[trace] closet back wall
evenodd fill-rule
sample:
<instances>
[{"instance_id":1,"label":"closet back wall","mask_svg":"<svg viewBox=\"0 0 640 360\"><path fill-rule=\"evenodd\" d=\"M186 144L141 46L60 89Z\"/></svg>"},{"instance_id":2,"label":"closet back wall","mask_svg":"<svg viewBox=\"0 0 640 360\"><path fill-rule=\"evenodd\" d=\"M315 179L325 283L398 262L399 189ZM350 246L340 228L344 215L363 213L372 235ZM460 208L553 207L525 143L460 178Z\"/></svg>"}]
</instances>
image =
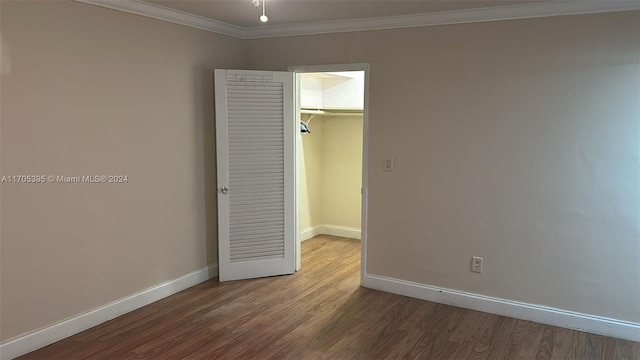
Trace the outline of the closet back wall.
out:
<instances>
[{"instance_id":1,"label":"closet back wall","mask_svg":"<svg viewBox=\"0 0 640 360\"><path fill-rule=\"evenodd\" d=\"M360 230L361 204L362 152L362 115L353 116L317 116L312 119L310 126L312 134L302 134L301 183L300 203L301 209L301 227L303 235L315 232L334 234L347 229L350 237L356 237Z\"/></svg>"},{"instance_id":2,"label":"closet back wall","mask_svg":"<svg viewBox=\"0 0 640 360\"><path fill-rule=\"evenodd\" d=\"M300 182L299 202L300 210L300 227L302 231L307 233L311 236L311 232L322 225L322 211L323 173L324 155L323 151L324 141L324 123L321 116L315 116L309 124L311 130L311 134L302 134L301 137L300 172L299 170ZM303 120L307 120L311 117L303 115Z\"/></svg>"},{"instance_id":3,"label":"closet back wall","mask_svg":"<svg viewBox=\"0 0 640 360\"><path fill-rule=\"evenodd\" d=\"M323 149L324 157L322 207L322 220L325 227L333 226L360 229L361 217L362 153L362 140L363 118L361 114L356 116L324 116L324 145Z\"/></svg>"}]
</instances>

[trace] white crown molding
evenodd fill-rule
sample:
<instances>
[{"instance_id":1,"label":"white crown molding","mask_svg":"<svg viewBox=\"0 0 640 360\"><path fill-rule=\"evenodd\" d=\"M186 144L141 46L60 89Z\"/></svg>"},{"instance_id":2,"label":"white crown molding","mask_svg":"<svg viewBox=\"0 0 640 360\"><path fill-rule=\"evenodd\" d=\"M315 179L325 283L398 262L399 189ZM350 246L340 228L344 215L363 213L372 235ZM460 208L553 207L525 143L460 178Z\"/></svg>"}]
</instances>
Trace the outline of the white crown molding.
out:
<instances>
[{"instance_id":1,"label":"white crown molding","mask_svg":"<svg viewBox=\"0 0 640 360\"><path fill-rule=\"evenodd\" d=\"M557 16L640 10L640 2L632 0L602 0L558 1L451 11L385 17L276 25L265 25L257 27L241 27L139 0L75 0L75 1L166 21L242 39L248 39L360 31L392 29L454 24Z\"/></svg>"},{"instance_id":2,"label":"white crown molding","mask_svg":"<svg viewBox=\"0 0 640 360\"><path fill-rule=\"evenodd\" d=\"M595 1L559 1L544 3L525 4L440 12L372 18L306 23L252 27L247 28L246 38L260 38L347 32L408 28L465 23L482 22L568 15L586 14L635 10L640 10L640 2L636 1L597 0Z\"/></svg>"},{"instance_id":3,"label":"white crown molding","mask_svg":"<svg viewBox=\"0 0 640 360\"><path fill-rule=\"evenodd\" d=\"M221 34L241 39L246 37L246 29L230 24L204 17L147 2L135 0L73 0L78 2L102 7L133 14L139 15L190 27Z\"/></svg>"}]
</instances>

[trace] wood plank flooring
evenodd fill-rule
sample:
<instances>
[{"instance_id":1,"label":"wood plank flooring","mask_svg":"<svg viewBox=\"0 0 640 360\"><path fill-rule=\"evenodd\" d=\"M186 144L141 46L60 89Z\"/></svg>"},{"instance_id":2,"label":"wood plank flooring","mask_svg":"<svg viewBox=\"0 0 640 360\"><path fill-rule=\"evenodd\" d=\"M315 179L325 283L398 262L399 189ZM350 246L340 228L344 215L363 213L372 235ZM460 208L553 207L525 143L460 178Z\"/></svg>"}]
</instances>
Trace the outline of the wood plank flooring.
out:
<instances>
[{"instance_id":1,"label":"wood plank flooring","mask_svg":"<svg viewBox=\"0 0 640 360\"><path fill-rule=\"evenodd\" d=\"M640 359L640 343L606 337L409 298L359 287L360 241L330 236L319 236L303 243L302 270L294 275L221 283L214 279L191 288L24 356L19 359L320 359Z\"/></svg>"}]
</instances>

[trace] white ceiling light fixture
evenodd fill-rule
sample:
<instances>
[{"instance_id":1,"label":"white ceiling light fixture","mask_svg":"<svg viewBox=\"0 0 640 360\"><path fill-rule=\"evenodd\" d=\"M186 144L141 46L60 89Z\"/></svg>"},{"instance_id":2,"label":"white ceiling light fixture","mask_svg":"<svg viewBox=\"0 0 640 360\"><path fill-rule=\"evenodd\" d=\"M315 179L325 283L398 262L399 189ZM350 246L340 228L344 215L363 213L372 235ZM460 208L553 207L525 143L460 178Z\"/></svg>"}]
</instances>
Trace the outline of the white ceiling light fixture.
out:
<instances>
[{"instance_id":1,"label":"white ceiling light fixture","mask_svg":"<svg viewBox=\"0 0 640 360\"><path fill-rule=\"evenodd\" d=\"M266 0L262 0L262 14L259 19L260 19L261 22L266 23L268 20L268 18L265 13L265 8ZM260 0L252 0L252 4L256 7L259 7L260 5Z\"/></svg>"}]
</instances>

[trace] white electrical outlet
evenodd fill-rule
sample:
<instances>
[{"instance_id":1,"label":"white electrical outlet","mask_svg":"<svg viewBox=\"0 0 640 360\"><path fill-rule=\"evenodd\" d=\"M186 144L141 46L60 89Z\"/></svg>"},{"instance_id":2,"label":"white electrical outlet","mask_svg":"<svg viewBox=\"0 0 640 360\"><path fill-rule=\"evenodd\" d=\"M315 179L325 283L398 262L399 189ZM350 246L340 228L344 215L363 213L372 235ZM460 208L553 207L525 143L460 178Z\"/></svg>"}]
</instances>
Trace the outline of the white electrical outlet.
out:
<instances>
[{"instance_id":1,"label":"white electrical outlet","mask_svg":"<svg viewBox=\"0 0 640 360\"><path fill-rule=\"evenodd\" d=\"M482 273L483 262L483 258L481 257L472 256L471 267L471 271L474 272L478 273Z\"/></svg>"}]
</instances>

